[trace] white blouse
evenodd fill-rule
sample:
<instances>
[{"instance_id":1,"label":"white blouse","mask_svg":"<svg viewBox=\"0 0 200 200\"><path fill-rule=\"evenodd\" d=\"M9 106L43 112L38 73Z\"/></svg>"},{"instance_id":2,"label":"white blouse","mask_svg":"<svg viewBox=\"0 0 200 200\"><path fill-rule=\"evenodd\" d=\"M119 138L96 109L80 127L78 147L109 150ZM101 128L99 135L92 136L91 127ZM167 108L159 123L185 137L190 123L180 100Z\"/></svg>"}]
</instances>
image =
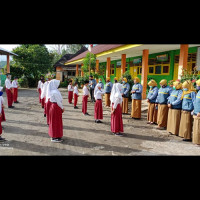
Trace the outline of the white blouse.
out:
<instances>
[{"instance_id":1,"label":"white blouse","mask_svg":"<svg viewBox=\"0 0 200 200\"><path fill-rule=\"evenodd\" d=\"M9 89L13 87L11 81L10 80L6 78L5 83L6 88Z\"/></svg>"},{"instance_id":2,"label":"white blouse","mask_svg":"<svg viewBox=\"0 0 200 200\"><path fill-rule=\"evenodd\" d=\"M73 91L73 89L72 85L68 85L68 91Z\"/></svg>"},{"instance_id":3,"label":"white blouse","mask_svg":"<svg viewBox=\"0 0 200 200\"><path fill-rule=\"evenodd\" d=\"M89 95L89 92L86 86L84 84L83 91L83 95L85 96Z\"/></svg>"},{"instance_id":4,"label":"white blouse","mask_svg":"<svg viewBox=\"0 0 200 200\"><path fill-rule=\"evenodd\" d=\"M78 87L76 85L74 88L74 93L78 95Z\"/></svg>"},{"instance_id":5,"label":"white blouse","mask_svg":"<svg viewBox=\"0 0 200 200\"><path fill-rule=\"evenodd\" d=\"M13 88L17 88L18 87L18 83L17 80L13 80L12 82L12 86Z\"/></svg>"},{"instance_id":6,"label":"white blouse","mask_svg":"<svg viewBox=\"0 0 200 200\"><path fill-rule=\"evenodd\" d=\"M100 99L102 99L102 95L105 93L103 89L99 90L96 91L95 100Z\"/></svg>"}]
</instances>

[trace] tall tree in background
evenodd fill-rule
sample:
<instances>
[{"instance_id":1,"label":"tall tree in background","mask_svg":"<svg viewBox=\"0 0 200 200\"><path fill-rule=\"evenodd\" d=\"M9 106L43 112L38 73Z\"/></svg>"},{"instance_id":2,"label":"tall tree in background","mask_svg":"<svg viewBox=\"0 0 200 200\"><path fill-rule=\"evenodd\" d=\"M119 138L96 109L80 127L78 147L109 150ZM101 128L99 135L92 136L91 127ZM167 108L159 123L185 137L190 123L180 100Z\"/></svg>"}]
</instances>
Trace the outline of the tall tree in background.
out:
<instances>
[{"instance_id":1,"label":"tall tree in background","mask_svg":"<svg viewBox=\"0 0 200 200\"><path fill-rule=\"evenodd\" d=\"M19 67L23 69L23 74L26 79L27 79L31 86L35 86L35 85L40 77L41 74L46 74L50 71L52 70L52 61L53 57L49 52L45 45L37 44L31 45L33 44L23 44L18 47L12 50L15 53L19 55L13 58L14 63L12 64L16 67Z\"/></svg>"}]
</instances>

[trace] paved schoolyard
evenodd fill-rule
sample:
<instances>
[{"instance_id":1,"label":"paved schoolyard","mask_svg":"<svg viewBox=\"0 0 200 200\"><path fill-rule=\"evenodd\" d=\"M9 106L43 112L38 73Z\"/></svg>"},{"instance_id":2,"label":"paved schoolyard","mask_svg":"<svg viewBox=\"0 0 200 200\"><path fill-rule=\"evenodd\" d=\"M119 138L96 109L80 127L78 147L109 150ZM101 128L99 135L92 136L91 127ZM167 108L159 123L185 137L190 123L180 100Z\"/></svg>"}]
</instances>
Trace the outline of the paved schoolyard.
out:
<instances>
[{"instance_id":1,"label":"paved schoolyard","mask_svg":"<svg viewBox=\"0 0 200 200\"><path fill-rule=\"evenodd\" d=\"M84 116L81 111L81 97L80 95L78 105L79 109L74 109L72 104L68 104L67 97L67 90L62 88L60 90L63 96L65 111L63 114L64 141L61 143L51 143L48 133L48 127L46 124L46 118L44 118L42 109L38 99L38 94L35 87L34 89L19 89L19 104L14 104L15 109L7 109L7 102L6 93L4 93L6 122L1 123L4 128L2 137L4 137L8 140L0 143L0 155L82 155L126 155L130 156L139 155L200 155L200 146L184 142L179 137L170 135L165 131L156 130L154 126L146 125L146 111L147 105L145 101L143 101L142 109L143 109L141 120L134 120L130 118L130 115L123 115L124 129L124 137L114 136L110 130L110 109L104 108L104 115L103 124L96 124L94 121L94 103L88 102L88 111L91 116Z\"/></svg>"}]
</instances>

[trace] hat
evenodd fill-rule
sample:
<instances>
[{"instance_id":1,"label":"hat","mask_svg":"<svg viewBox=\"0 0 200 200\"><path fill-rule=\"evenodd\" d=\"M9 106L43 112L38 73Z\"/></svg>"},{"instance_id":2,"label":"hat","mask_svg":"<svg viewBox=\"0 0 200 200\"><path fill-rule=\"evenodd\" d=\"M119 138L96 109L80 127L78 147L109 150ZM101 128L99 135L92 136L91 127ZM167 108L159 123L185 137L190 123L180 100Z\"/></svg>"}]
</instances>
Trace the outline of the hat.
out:
<instances>
[{"instance_id":1,"label":"hat","mask_svg":"<svg viewBox=\"0 0 200 200\"><path fill-rule=\"evenodd\" d=\"M175 81L174 83L173 81L173 87L174 85L177 90L182 88L182 83L179 81Z\"/></svg>"},{"instance_id":2,"label":"hat","mask_svg":"<svg viewBox=\"0 0 200 200\"><path fill-rule=\"evenodd\" d=\"M127 82L127 78L124 77L123 79L126 83Z\"/></svg>"},{"instance_id":3,"label":"hat","mask_svg":"<svg viewBox=\"0 0 200 200\"><path fill-rule=\"evenodd\" d=\"M137 77L134 77L134 81L135 79L138 84L140 81L141 80Z\"/></svg>"},{"instance_id":4,"label":"hat","mask_svg":"<svg viewBox=\"0 0 200 200\"><path fill-rule=\"evenodd\" d=\"M116 77L113 79L118 81L118 77Z\"/></svg>"},{"instance_id":5,"label":"hat","mask_svg":"<svg viewBox=\"0 0 200 200\"><path fill-rule=\"evenodd\" d=\"M157 86L157 82L156 81L152 79L152 81L151 79L148 83L149 86L154 86L152 87Z\"/></svg>"},{"instance_id":6,"label":"hat","mask_svg":"<svg viewBox=\"0 0 200 200\"><path fill-rule=\"evenodd\" d=\"M159 83L163 85L167 85L167 80L166 79L162 79Z\"/></svg>"}]
</instances>

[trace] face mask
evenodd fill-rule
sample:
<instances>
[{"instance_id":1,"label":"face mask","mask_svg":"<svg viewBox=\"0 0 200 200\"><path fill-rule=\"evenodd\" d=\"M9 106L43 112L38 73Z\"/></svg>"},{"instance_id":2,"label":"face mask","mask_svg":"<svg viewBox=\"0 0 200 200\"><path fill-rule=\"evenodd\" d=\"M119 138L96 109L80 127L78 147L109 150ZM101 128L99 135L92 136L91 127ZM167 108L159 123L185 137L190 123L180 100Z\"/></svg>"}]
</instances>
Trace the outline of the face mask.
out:
<instances>
[{"instance_id":1,"label":"face mask","mask_svg":"<svg viewBox=\"0 0 200 200\"><path fill-rule=\"evenodd\" d=\"M148 87L153 88L153 86L150 86Z\"/></svg>"},{"instance_id":2,"label":"face mask","mask_svg":"<svg viewBox=\"0 0 200 200\"><path fill-rule=\"evenodd\" d=\"M196 89L199 90L200 90L200 86L197 86Z\"/></svg>"},{"instance_id":3,"label":"face mask","mask_svg":"<svg viewBox=\"0 0 200 200\"><path fill-rule=\"evenodd\" d=\"M188 88L183 88L184 91L188 91Z\"/></svg>"},{"instance_id":4,"label":"face mask","mask_svg":"<svg viewBox=\"0 0 200 200\"><path fill-rule=\"evenodd\" d=\"M160 87L164 88L167 86L164 85Z\"/></svg>"},{"instance_id":5,"label":"face mask","mask_svg":"<svg viewBox=\"0 0 200 200\"><path fill-rule=\"evenodd\" d=\"M125 81L122 81L123 84L125 84Z\"/></svg>"},{"instance_id":6,"label":"face mask","mask_svg":"<svg viewBox=\"0 0 200 200\"><path fill-rule=\"evenodd\" d=\"M102 81L99 81L100 84Z\"/></svg>"},{"instance_id":7,"label":"face mask","mask_svg":"<svg viewBox=\"0 0 200 200\"><path fill-rule=\"evenodd\" d=\"M176 90L176 88L177 87L173 86L173 89Z\"/></svg>"}]
</instances>

